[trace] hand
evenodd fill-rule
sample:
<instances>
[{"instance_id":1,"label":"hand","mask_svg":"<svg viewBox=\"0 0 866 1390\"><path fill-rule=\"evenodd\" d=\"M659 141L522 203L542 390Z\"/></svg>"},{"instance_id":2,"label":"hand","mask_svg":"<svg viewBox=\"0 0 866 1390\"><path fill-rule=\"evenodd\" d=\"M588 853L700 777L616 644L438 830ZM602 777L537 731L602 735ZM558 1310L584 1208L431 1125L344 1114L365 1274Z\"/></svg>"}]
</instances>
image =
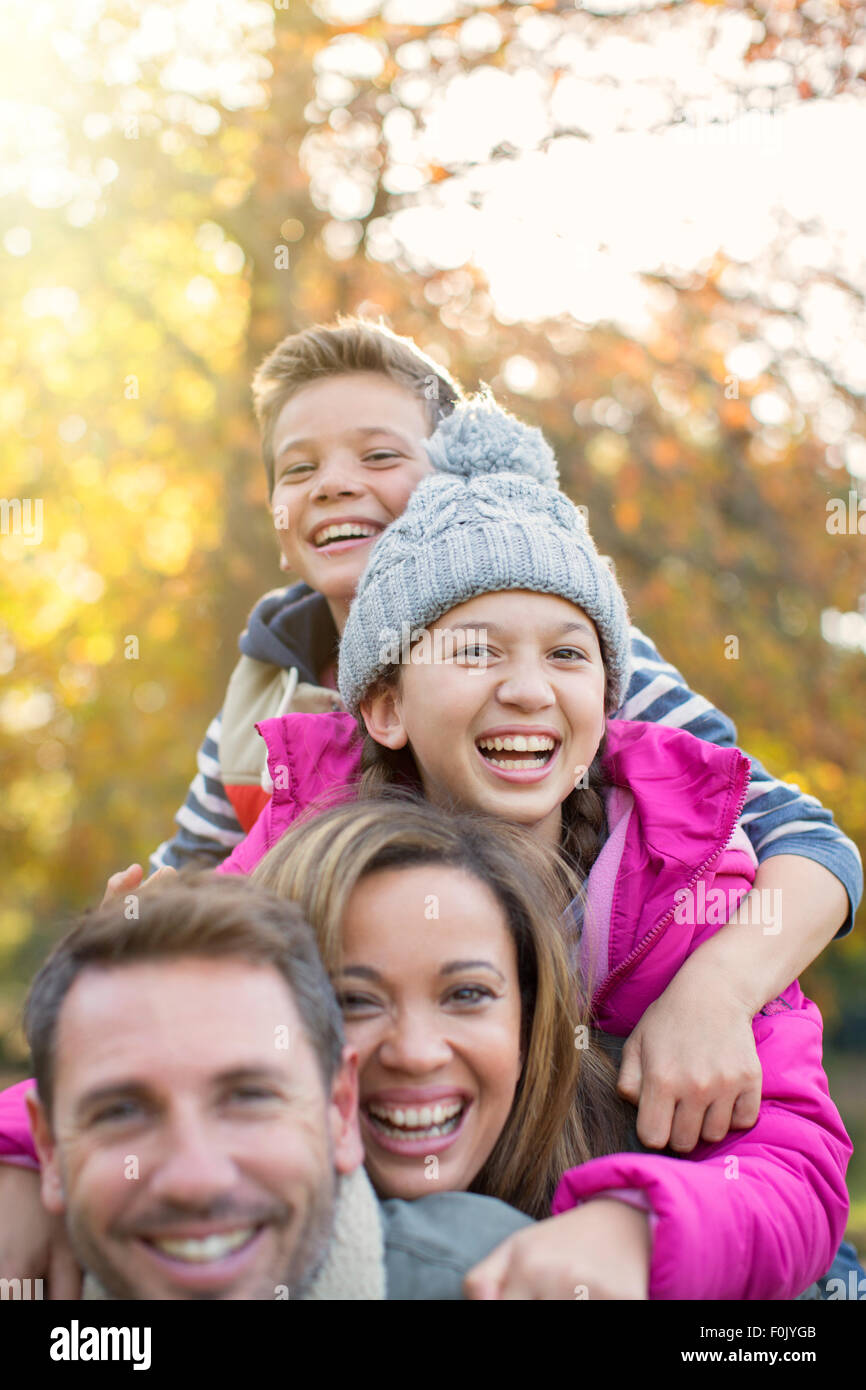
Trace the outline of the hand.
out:
<instances>
[{"instance_id":1,"label":"hand","mask_svg":"<svg viewBox=\"0 0 866 1390\"><path fill-rule=\"evenodd\" d=\"M722 1141L730 1129L748 1129L757 1122L763 1081L748 1009L727 996L716 979L715 986L686 962L662 995L646 1011L625 1045L618 1082L618 1093L638 1107L637 1135L646 1147L659 1149L669 1146L680 1153L689 1153L701 1139L709 1143Z\"/></svg>"},{"instance_id":2,"label":"hand","mask_svg":"<svg viewBox=\"0 0 866 1390\"><path fill-rule=\"evenodd\" d=\"M14 1165L0 1163L0 1277L8 1279L41 1279L47 1281L48 1297L53 1300L79 1299L81 1295L82 1274L68 1240L63 1217L50 1215L42 1205L39 1173Z\"/></svg>"},{"instance_id":3,"label":"hand","mask_svg":"<svg viewBox=\"0 0 866 1390\"><path fill-rule=\"evenodd\" d=\"M142 885L144 872L141 865L134 863L124 870L114 874L108 879L101 906L105 906L114 901L133 893L141 886L143 891L156 882L176 874L176 870L168 866L162 867Z\"/></svg>"},{"instance_id":4,"label":"hand","mask_svg":"<svg viewBox=\"0 0 866 1390\"><path fill-rule=\"evenodd\" d=\"M648 1296L651 1244L648 1216L617 1199L595 1198L579 1207L526 1228L512 1235L466 1275L463 1294L470 1300L572 1300L579 1298L607 1300L646 1300Z\"/></svg>"}]
</instances>

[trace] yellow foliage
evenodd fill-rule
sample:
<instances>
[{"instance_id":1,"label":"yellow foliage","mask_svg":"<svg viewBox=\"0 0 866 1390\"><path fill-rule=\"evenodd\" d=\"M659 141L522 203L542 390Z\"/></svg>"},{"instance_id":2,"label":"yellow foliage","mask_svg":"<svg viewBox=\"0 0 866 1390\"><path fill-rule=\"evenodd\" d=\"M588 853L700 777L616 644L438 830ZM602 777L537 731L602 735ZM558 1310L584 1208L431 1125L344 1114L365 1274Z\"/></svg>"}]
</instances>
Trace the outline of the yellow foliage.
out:
<instances>
[{"instance_id":1,"label":"yellow foliage","mask_svg":"<svg viewBox=\"0 0 866 1390\"><path fill-rule=\"evenodd\" d=\"M26 940L32 929L32 914L21 908L10 905L0 906L0 953L5 957L9 956Z\"/></svg>"},{"instance_id":2,"label":"yellow foliage","mask_svg":"<svg viewBox=\"0 0 866 1390\"><path fill-rule=\"evenodd\" d=\"M145 561L156 571L166 576L179 574L185 568L193 543L193 532L189 524L183 520L167 517L150 519L143 528L143 548Z\"/></svg>"}]
</instances>

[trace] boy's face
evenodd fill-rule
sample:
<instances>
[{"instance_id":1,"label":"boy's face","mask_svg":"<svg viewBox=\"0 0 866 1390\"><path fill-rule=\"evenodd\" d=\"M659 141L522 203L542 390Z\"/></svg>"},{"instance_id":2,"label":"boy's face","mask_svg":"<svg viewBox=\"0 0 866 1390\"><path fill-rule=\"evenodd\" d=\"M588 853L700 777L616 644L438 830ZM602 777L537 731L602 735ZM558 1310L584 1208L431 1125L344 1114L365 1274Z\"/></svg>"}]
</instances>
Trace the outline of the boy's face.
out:
<instances>
[{"instance_id":1,"label":"boy's face","mask_svg":"<svg viewBox=\"0 0 866 1390\"><path fill-rule=\"evenodd\" d=\"M358 372L315 381L292 396L278 416L274 432L275 484L272 499L274 523L287 567L326 597L341 631L350 604L376 538L404 509L418 482L434 471L422 443L430 431L422 400L380 372Z\"/></svg>"}]
</instances>

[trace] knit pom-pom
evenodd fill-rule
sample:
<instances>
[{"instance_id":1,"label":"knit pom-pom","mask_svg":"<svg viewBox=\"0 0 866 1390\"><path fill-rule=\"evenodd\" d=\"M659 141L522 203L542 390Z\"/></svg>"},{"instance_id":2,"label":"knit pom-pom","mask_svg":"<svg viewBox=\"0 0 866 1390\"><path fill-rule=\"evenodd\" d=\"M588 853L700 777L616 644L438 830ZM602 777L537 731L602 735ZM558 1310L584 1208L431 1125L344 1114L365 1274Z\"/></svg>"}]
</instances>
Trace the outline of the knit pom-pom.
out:
<instances>
[{"instance_id":1,"label":"knit pom-pom","mask_svg":"<svg viewBox=\"0 0 866 1390\"><path fill-rule=\"evenodd\" d=\"M558 486L558 467L552 450L539 429L521 422L498 405L488 391L458 405L452 413L441 422L432 437L426 441L427 452L436 470L469 478L483 474L514 473L530 476L545 486Z\"/></svg>"}]
</instances>

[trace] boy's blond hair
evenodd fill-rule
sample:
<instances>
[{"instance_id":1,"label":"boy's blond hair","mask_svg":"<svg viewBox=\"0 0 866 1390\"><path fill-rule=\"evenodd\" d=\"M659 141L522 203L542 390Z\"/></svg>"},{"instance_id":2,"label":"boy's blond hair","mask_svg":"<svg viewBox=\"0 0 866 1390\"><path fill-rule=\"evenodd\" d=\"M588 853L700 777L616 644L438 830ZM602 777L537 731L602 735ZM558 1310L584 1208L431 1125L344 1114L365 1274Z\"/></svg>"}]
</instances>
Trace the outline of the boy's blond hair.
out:
<instances>
[{"instance_id":1,"label":"boy's blond hair","mask_svg":"<svg viewBox=\"0 0 866 1390\"><path fill-rule=\"evenodd\" d=\"M383 324L352 317L341 317L333 325L317 325L286 337L264 360L253 377L252 387L254 404L261 431L263 457L268 477L269 495L273 491L274 479L273 437L277 419L285 403L302 387L322 378L356 372L379 372L414 393L425 404L431 433L442 418L450 413L462 396L461 389L445 369L416 346L411 339L398 336Z\"/></svg>"}]
</instances>

